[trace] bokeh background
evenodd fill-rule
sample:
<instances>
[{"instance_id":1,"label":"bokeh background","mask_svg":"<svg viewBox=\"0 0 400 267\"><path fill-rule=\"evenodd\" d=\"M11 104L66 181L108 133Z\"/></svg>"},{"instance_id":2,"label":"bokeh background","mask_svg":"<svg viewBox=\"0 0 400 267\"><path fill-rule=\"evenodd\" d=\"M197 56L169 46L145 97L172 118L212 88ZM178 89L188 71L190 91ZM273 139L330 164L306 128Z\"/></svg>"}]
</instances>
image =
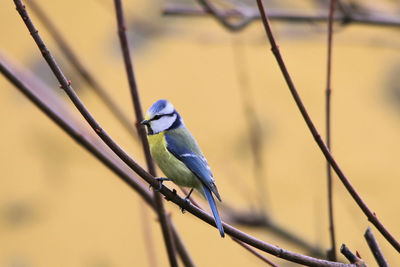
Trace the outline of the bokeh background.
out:
<instances>
[{"instance_id":1,"label":"bokeh background","mask_svg":"<svg viewBox=\"0 0 400 267\"><path fill-rule=\"evenodd\" d=\"M259 20L238 33L230 33L210 18L161 16L162 8L170 2L131 0L124 3L136 75L144 109L160 98L169 99L181 113L188 127L197 139L212 168L224 203L238 210L256 210L259 191L263 192L264 206L268 213L278 224L325 251L329 244L328 231L325 162L297 109L269 48L262 25ZM51 122L4 78L0 75L0 167L0 267L61 266L109 267L114 266L150 266L145 238L152 240L157 266L167 266L168 262L156 216L131 189ZM399 194L400 122L400 37L398 28L350 24L344 26L336 23L334 37L332 83L332 134L334 155L357 190L395 237L400 238ZM79 56L127 114L133 118L129 91L118 40L113 2L103 0L37 1ZM326 75L326 23L295 23L273 22L272 26L292 77L318 129L324 134L324 95ZM183 215L175 205L167 203L167 207L197 266L260 266L264 264L228 238L220 239L216 230L187 213ZM12 1L0 1L0 52L37 75L73 109L46 65L18 14ZM42 36L88 108L112 137L140 163L144 163L141 148L120 125L62 55L41 23L31 14ZM371 267L376 265L362 235L369 223L334 175L334 196L337 243L358 251ZM263 172L255 174L253 157L249 144L248 116L244 103L249 103L261 125L260 129ZM238 226L243 230L267 242L301 253L307 252L267 230ZM315 10L315 1L287 1L281 2L267 1L267 6L300 10ZM363 6L383 15L399 11L397 1L371 1ZM391 267L400 264L399 254L372 228ZM284 266L295 265L269 256L272 260ZM264 181L263 189L256 185L255 176ZM241 74L246 81L244 87L240 85Z\"/></svg>"}]
</instances>

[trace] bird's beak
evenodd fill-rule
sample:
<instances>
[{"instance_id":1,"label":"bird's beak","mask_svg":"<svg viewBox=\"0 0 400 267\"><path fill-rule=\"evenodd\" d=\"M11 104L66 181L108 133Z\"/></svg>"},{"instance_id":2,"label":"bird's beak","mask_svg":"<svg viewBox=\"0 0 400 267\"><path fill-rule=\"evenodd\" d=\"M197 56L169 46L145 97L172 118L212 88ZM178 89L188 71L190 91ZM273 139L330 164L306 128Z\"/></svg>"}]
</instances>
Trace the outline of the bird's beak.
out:
<instances>
[{"instance_id":1,"label":"bird's beak","mask_svg":"<svg viewBox=\"0 0 400 267\"><path fill-rule=\"evenodd\" d=\"M148 120L144 120L139 123L142 125L149 125L150 122Z\"/></svg>"}]
</instances>

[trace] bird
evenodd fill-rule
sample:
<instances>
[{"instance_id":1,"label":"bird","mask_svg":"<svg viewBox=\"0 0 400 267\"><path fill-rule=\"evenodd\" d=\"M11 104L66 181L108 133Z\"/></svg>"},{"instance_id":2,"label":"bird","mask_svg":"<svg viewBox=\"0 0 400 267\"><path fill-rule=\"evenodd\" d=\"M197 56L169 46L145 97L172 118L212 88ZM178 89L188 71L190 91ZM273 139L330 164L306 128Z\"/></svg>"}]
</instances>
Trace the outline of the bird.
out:
<instances>
[{"instance_id":1,"label":"bird","mask_svg":"<svg viewBox=\"0 0 400 267\"><path fill-rule=\"evenodd\" d=\"M182 118L173 105L168 100L160 99L153 104L148 110L143 121L139 122L147 127L147 137L151 154L156 163L167 178L157 178L160 182L160 188L163 181L169 180L180 186L191 188L184 201L188 201L190 195L195 189L206 198L211 209L215 223L222 238L225 236L223 227L213 195L221 202L221 198L212 173L206 158L203 155L197 142L185 125Z\"/></svg>"}]
</instances>

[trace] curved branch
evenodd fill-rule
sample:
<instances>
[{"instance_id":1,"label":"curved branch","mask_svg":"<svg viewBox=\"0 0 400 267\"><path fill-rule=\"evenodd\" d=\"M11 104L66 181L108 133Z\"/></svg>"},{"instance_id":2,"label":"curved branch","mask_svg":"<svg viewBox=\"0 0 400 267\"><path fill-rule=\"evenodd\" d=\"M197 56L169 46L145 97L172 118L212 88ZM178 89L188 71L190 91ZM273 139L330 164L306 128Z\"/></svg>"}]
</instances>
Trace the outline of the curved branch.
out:
<instances>
[{"instance_id":1,"label":"curved branch","mask_svg":"<svg viewBox=\"0 0 400 267\"><path fill-rule=\"evenodd\" d=\"M158 181L138 164L123 150L115 142L97 122L82 103L71 86L71 84L66 78L38 33L27 13L21 0L13 0L20 15L49 66L60 83L61 87L70 98L73 103L96 133L108 146L123 161L133 170L149 184L154 187L160 186ZM306 256L283 249L260 240L237 229L226 223L223 223L224 229L227 234L249 245L281 258L294 262L310 266L343 267L355 267L354 265L328 261ZM160 191L166 198L212 226L216 227L213 217L202 210L192 205L176 194L176 191L172 191L162 185Z\"/></svg>"},{"instance_id":2,"label":"curved branch","mask_svg":"<svg viewBox=\"0 0 400 267\"><path fill-rule=\"evenodd\" d=\"M357 192L343 172L319 134L304 105L298 93L286 67L277 45L270 26L269 21L261 0L257 0L258 5L267 36L271 45L271 49L276 59L292 95L311 133L326 159L330 164L350 194L371 223L375 226L391 245L400 253L400 244L378 219L375 213L371 211Z\"/></svg>"}]
</instances>

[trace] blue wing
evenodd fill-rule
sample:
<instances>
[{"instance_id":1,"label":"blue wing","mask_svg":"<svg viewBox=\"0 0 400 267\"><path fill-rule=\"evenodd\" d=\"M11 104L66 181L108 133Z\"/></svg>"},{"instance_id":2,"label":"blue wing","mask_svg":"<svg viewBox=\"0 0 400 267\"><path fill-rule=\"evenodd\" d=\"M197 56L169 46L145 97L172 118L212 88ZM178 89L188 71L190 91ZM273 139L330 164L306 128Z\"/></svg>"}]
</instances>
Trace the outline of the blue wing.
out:
<instances>
[{"instance_id":1,"label":"blue wing","mask_svg":"<svg viewBox=\"0 0 400 267\"><path fill-rule=\"evenodd\" d=\"M196 146L197 150L199 151L197 144L193 137L189 133L189 137L187 134L171 134L165 133L165 138L167 143L167 147L168 151L185 164L201 181L205 186L215 194L219 201L221 201L221 199L215 184L213 176L209 166L204 156L191 150L190 147Z\"/></svg>"},{"instance_id":2,"label":"blue wing","mask_svg":"<svg viewBox=\"0 0 400 267\"><path fill-rule=\"evenodd\" d=\"M198 147L196 142L189 132L184 132L181 134L170 134L166 133L165 137L167 144L167 148L175 157L181 161L202 181L204 194L211 208L216 225L219 230L221 237L224 237L224 231L220 217L213 197L211 192L213 192L217 198L221 201L221 199L217 189L209 166L206 160L200 151Z\"/></svg>"}]
</instances>

